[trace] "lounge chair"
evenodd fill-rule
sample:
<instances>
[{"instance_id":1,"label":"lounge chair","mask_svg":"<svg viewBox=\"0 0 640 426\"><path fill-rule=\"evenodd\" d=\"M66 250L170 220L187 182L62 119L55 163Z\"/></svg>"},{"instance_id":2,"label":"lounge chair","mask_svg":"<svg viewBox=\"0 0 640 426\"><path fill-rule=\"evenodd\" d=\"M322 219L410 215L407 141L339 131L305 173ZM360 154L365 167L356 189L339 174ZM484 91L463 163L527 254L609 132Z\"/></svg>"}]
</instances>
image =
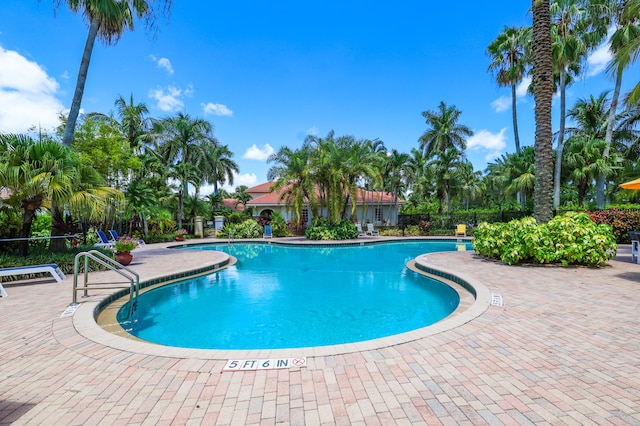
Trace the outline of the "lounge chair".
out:
<instances>
[{"instance_id":1,"label":"lounge chair","mask_svg":"<svg viewBox=\"0 0 640 426\"><path fill-rule=\"evenodd\" d=\"M65 276L56 264L44 264L42 265L35 265L0 269L0 276L12 276L29 274L40 273L50 273L58 283L65 279ZM0 296L4 297L8 297L8 295L0 282Z\"/></svg>"},{"instance_id":2,"label":"lounge chair","mask_svg":"<svg viewBox=\"0 0 640 426\"><path fill-rule=\"evenodd\" d=\"M379 235L379 232L374 229L374 225L371 223L367 223L367 229L366 234L368 234L372 236L377 235Z\"/></svg>"},{"instance_id":3,"label":"lounge chair","mask_svg":"<svg viewBox=\"0 0 640 426\"><path fill-rule=\"evenodd\" d=\"M272 229L271 225L265 225L264 234L263 233L263 238L272 238Z\"/></svg>"},{"instance_id":4,"label":"lounge chair","mask_svg":"<svg viewBox=\"0 0 640 426\"><path fill-rule=\"evenodd\" d=\"M115 243L115 240L110 240L103 231L99 230L96 230L97 234L100 240L99 242L94 244L95 247L109 248L113 248Z\"/></svg>"},{"instance_id":5,"label":"lounge chair","mask_svg":"<svg viewBox=\"0 0 640 426\"><path fill-rule=\"evenodd\" d=\"M464 224L458 224L456 228L455 235L456 237L461 236L467 237L466 236L466 225Z\"/></svg>"},{"instance_id":6,"label":"lounge chair","mask_svg":"<svg viewBox=\"0 0 640 426\"><path fill-rule=\"evenodd\" d=\"M356 223L355 225L359 236L361 235L365 235L365 233L362 228L362 225L360 223Z\"/></svg>"},{"instance_id":7,"label":"lounge chair","mask_svg":"<svg viewBox=\"0 0 640 426\"><path fill-rule=\"evenodd\" d=\"M108 230L109 233L114 243L119 239L119 236L115 230ZM146 246L146 244L142 239L138 239L138 247L142 247Z\"/></svg>"}]
</instances>

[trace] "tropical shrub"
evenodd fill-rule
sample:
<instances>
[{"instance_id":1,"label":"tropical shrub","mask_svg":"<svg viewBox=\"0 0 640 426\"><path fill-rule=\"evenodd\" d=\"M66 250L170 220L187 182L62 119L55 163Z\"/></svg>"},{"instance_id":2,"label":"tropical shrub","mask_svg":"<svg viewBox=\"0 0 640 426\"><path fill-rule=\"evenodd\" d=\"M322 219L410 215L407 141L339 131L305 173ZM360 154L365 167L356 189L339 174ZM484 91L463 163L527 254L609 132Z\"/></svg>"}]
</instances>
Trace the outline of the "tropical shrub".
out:
<instances>
[{"instance_id":1,"label":"tropical shrub","mask_svg":"<svg viewBox=\"0 0 640 426\"><path fill-rule=\"evenodd\" d=\"M263 233L263 227L259 225L256 221L252 219L248 219L241 223L237 224L229 223L225 224L219 233L220 237L237 239L242 238L257 238L262 237Z\"/></svg>"},{"instance_id":2,"label":"tropical shrub","mask_svg":"<svg viewBox=\"0 0 640 426\"><path fill-rule=\"evenodd\" d=\"M345 219L333 225L323 221L318 221L315 225L306 229L305 234L306 238L313 240L339 240L354 239L358 237L358 232L354 224Z\"/></svg>"},{"instance_id":3,"label":"tropical shrub","mask_svg":"<svg viewBox=\"0 0 640 426\"><path fill-rule=\"evenodd\" d=\"M473 245L476 252L480 255L499 260L510 265L526 262L543 264L554 263L594 266L604 266L616 253L617 247L612 227L606 224L595 224L586 213L569 212L562 216L557 216L546 224L538 224L530 217L505 223L481 223L475 231Z\"/></svg>"},{"instance_id":4,"label":"tropical shrub","mask_svg":"<svg viewBox=\"0 0 640 426\"><path fill-rule=\"evenodd\" d=\"M290 235L287 229L287 224L283 216L278 212L273 211L271 216L271 220L272 232L273 236L278 237L285 237Z\"/></svg>"},{"instance_id":5,"label":"tropical shrub","mask_svg":"<svg viewBox=\"0 0 640 426\"><path fill-rule=\"evenodd\" d=\"M627 211L615 209L606 209L608 210L589 212L590 219L599 224L606 224L611 225L617 242L629 244L630 240L628 233L630 231L636 231L640 230L640 213L632 211Z\"/></svg>"},{"instance_id":6,"label":"tropical shrub","mask_svg":"<svg viewBox=\"0 0 640 426\"><path fill-rule=\"evenodd\" d=\"M227 215L225 221L227 223L235 224L239 224L243 222L243 221L247 219L245 214L238 212L233 212Z\"/></svg>"},{"instance_id":7,"label":"tropical shrub","mask_svg":"<svg viewBox=\"0 0 640 426\"><path fill-rule=\"evenodd\" d=\"M2 207L0 210L0 239L18 238L22 224L21 217L16 210L8 207ZM16 252L18 248L18 241L14 242L5 242L0 245L0 253L9 253Z\"/></svg>"}]
</instances>

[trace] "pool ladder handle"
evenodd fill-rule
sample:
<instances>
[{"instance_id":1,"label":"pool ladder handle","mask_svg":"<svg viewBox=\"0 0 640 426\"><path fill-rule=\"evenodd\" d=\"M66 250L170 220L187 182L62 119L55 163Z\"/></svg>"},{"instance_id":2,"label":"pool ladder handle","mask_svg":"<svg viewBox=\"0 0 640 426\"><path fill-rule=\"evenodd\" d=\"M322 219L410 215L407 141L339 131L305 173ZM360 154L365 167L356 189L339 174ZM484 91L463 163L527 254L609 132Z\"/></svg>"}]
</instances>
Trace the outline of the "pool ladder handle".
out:
<instances>
[{"instance_id":1,"label":"pool ladder handle","mask_svg":"<svg viewBox=\"0 0 640 426\"><path fill-rule=\"evenodd\" d=\"M135 310L139 293L140 280L139 276L136 272L97 250L89 250L91 251L78 253L75 257L74 266L74 278L72 303L77 305L77 291L84 290L84 297L88 297L88 288L98 289L130 288L129 319ZM89 264L90 259L116 272L125 278L132 284L126 287L112 285L104 286L91 285L88 280ZM84 258L84 287L78 287L78 276L80 272L80 259Z\"/></svg>"}]
</instances>

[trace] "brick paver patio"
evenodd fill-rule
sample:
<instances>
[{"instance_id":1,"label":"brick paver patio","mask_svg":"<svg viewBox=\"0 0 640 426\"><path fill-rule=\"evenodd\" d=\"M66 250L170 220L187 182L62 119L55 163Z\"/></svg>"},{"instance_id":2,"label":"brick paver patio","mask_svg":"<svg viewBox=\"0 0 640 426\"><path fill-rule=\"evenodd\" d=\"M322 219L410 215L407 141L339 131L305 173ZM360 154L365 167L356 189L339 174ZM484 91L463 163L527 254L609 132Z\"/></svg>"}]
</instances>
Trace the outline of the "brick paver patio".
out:
<instances>
[{"instance_id":1,"label":"brick paver patio","mask_svg":"<svg viewBox=\"0 0 640 426\"><path fill-rule=\"evenodd\" d=\"M72 276L60 284L48 279L4 285L10 297L0 299L0 424L111 425L244 424L341 425L438 424L640 424L640 265L629 262L629 247L621 246L618 258L604 268L508 267L481 259L469 251L428 254L426 261L433 267L481 282L492 294L502 296L504 305L484 307L479 316L452 329L383 348L308 357L306 368L241 372L220 372L227 360L140 353L106 345L78 334L72 317L59 318L71 300ZM144 279L197 266L214 258L150 246L134 253L133 267Z\"/></svg>"}]
</instances>

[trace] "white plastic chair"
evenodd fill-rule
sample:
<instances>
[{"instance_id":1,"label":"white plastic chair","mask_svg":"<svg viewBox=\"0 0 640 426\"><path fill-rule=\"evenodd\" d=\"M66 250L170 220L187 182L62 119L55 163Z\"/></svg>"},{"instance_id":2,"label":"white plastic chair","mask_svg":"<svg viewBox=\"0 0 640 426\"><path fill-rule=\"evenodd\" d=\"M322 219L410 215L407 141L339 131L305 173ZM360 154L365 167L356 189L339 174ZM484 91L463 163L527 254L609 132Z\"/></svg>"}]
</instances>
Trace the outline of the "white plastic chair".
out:
<instances>
[{"instance_id":1,"label":"white plastic chair","mask_svg":"<svg viewBox=\"0 0 640 426\"><path fill-rule=\"evenodd\" d=\"M379 235L379 232L374 229L374 225L371 223L367 223L367 229L366 233L372 236L375 235Z\"/></svg>"}]
</instances>

